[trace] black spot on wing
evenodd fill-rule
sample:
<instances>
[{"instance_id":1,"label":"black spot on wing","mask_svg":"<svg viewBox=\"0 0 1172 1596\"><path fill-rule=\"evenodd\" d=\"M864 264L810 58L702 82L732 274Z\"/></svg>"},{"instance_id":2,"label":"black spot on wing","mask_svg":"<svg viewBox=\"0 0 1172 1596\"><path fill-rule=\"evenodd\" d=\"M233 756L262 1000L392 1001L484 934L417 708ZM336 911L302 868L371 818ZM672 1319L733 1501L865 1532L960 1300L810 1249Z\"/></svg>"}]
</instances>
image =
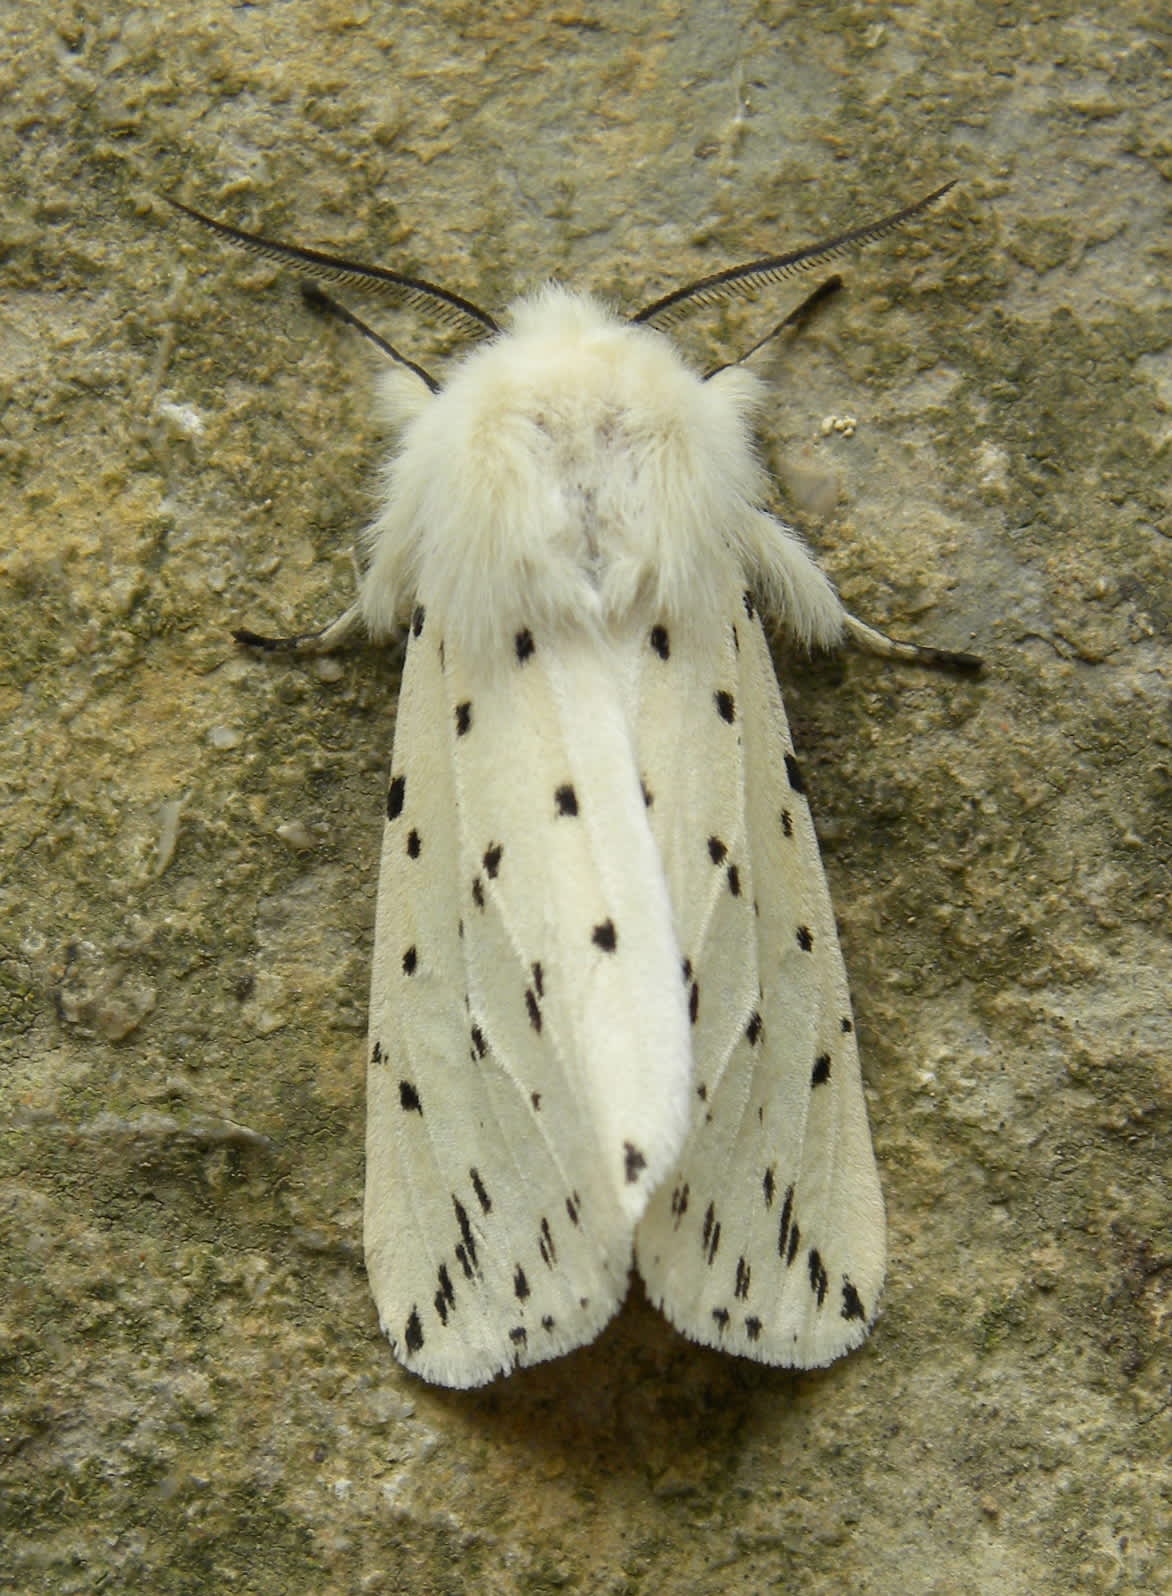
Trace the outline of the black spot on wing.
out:
<instances>
[{"instance_id":1,"label":"black spot on wing","mask_svg":"<svg viewBox=\"0 0 1172 1596\"><path fill-rule=\"evenodd\" d=\"M440 1263L437 1274L437 1289L434 1299L434 1304L438 1317L445 1326L448 1322L449 1314L455 1304L455 1294L446 1265Z\"/></svg>"},{"instance_id":2,"label":"black spot on wing","mask_svg":"<svg viewBox=\"0 0 1172 1596\"><path fill-rule=\"evenodd\" d=\"M705 1213L701 1234L701 1244L707 1264L712 1265L719 1247L721 1235L721 1223L716 1217L714 1203L710 1202Z\"/></svg>"},{"instance_id":3,"label":"black spot on wing","mask_svg":"<svg viewBox=\"0 0 1172 1596\"><path fill-rule=\"evenodd\" d=\"M858 1320L865 1321L866 1317L864 1306L856 1288L850 1280L844 1277L842 1288L842 1296L841 1317L846 1320Z\"/></svg>"},{"instance_id":4,"label":"black spot on wing","mask_svg":"<svg viewBox=\"0 0 1172 1596\"><path fill-rule=\"evenodd\" d=\"M635 1183L646 1166L646 1158L643 1152L631 1142L625 1141L623 1145L624 1153L624 1171L625 1179L628 1184Z\"/></svg>"},{"instance_id":5,"label":"black spot on wing","mask_svg":"<svg viewBox=\"0 0 1172 1596\"><path fill-rule=\"evenodd\" d=\"M751 593L746 590L742 595L742 600L746 615L750 621L754 619L756 612L754 600Z\"/></svg>"},{"instance_id":6,"label":"black spot on wing","mask_svg":"<svg viewBox=\"0 0 1172 1596\"><path fill-rule=\"evenodd\" d=\"M492 1200L476 1167L471 1167L469 1171L469 1178L479 1203L484 1213L489 1213L492 1208Z\"/></svg>"},{"instance_id":7,"label":"black spot on wing","mask_svg":"<svg viewBox=\"0 0 1172 1596\"><path fill-rule=\"evenodd\" d=\"M381 1043L376 1039L371 1052L370 1061L373 1064L381 1063L383 1058Z\"/></svg>"},{"instance_id":8,"label":"black spot on wing","mask_svg":"<svg viewBox=\"0 0 1172 1596\"><path fill-rule=\"evenodd\" d=\"M762 1321L756 1316L749 1316L744 1320L746 1333L750 1342L756 1342L759 1338L762 1328Z\"/></svg>"},{"instance_id":9,"label":"black spot on wing","mask_svg":"<svg viewBox=\"0 0 1172 1596\"><path fill-rule=\"evenodd\" d=\"M400 1080L399 1088L400 1105L404 1112L416 1112L422 1116L422 1107L419 1092L414 1084L406 1080Z\"/></svg>"},{"instance_id":10,"label":"black spot on wing","mask_svg":"<svg viewBox=\"0 0 1172 1596\"><path fill-rule=\"evenodd\" d=\"M756 1046L761 1036L763 1029L763 1020L759 1011L754 1010L750 1016L745 1028L745 1037L751 1046Z\"/></svg>"},{"instance_id":11,"label":"black spot on wing","mask_svg":"<svg viewBox=\"0 0 1172 1596\"><path fill-rule=\"evenodd\" d=\"M718 866L722 864L728 853L728 849L725 843L717 836L711 836L708 840L708 852L713 864Z\"/></svg>"},{"instance_id":12,"label":"black spot on wing","mask_svg":"<svg viewBox=\"0 0 1172 1596\"><path fill-rule=\"evenodd\" d=\"M647 785L646 781L641 779L641 790L645 807L649 809L653 806L654 800L654 795Z\"/></svg>"},{"instance_id":13,"label":"black spot on wing","mask_svg":"<svg viewBox=\"0 0 1172 1596\"><path fill-rule=\"evenodd\" d=\"M405 950L402 957L402 968L405 975L410 976L415 973L418 962L417 948L413 945Z\"/></svg>"},{"instance_id":14,"label":"black spot on wing","mask_svg":"<svg viewBox=\"0 0 1172 1596\"><path fill-rule=\"evenodd\" d=\"M425 616L425 608L421 605L416 605L413 612L411 627L412 634L416 639L420 636L424 628Z\"/></svg>"},{"instance_id":15,"label":"black spot on wing","mask_svg":"<svg viewBox=\"0 0 1172 1596\"><path fill-rule=\"evenodd\" d=\"M477 1245L466 1209L456 1196L452 1194L453 1205L461 1240L456 1249L456 1256L461 1258L461 1247L463 1251L462 1261L466 1261L466 1272L478 1270Z\"/></svg>"},{"instance_id":16,"label":"black spot on wing","mask_svg":"<svg viewBox=\"0 0 1172 1596\"><path fill-rule=\"evenodd\" d=\"M782 1259L786 1257L791 1230L791 1222L793 1217L794 1199L794 1188L791 1184L787 1189L779 1217L778 1242L778 1254Z\"/></svg>"},{"instance_id":17,"label":"black spot on wing","mask_svg":"<svg viewBox=\"0 0 1172 1596\"><path fill-rule=\"evenodd\" d=\"M594 926L592 933L592 942L603 951L609 953L614 952L617 946L617 932L612 920L608 919L600 924Z\"/></svg>"},{"instance_id":18,"label":"black spot on wing","mask_svg":"<svg viewBox=\"0 0 1172 1596\"><path fill-rule=\"evenodd\" d=\"M851 1034L854 1028L852 1020L848 1017L844 1016L840 1021L840 1029L843 1034Z\"/></svg>"},{"instance_id":19,"label":"black spot on wing","mask_svg":"<svg viewBox=\"0 0 1172 1596\"><path fill-rule=\"evenodd\" d=\"M809 1278L811 1289L816 1298L817 1304L820 1308L824 1301L828 1286L828 1279L827 1272L820 1255L818 1249L810 1249L807 1261Z\"/></svg>"},{"instance_id":20,"label":"black spot on wing","mask_svg":"<svg viewBox=\"0 0 1172 1596\"><path fill-rule=\"evenodd\" d=\"M783 835L787 838L793 837L793 820L791 812L787 809L783 809L780 814L780 821Z\"/></svg>"},{"instance_id":21,"label":"black spot on wing","mask_svg":"<svg viewBox=\"0 0 1172 1596\"><path fill-rule=\"evenodd\" d=\"M498 874L503 851L502 846L494 841L486 850L483 856L483 865L486 873L490 879L496 879Z\"/></svg>"},{"instance_id":22,"label":"black spot on wing","mask_svg":"<svg viewBox=\"0 0 1172 1596\"><path fill-rule=\"evenodd\" d=\"M544 990L543 969L542 964L538 961L531 964L531 972L533 980L533 986L536 994L539 998L544 996Z\"/></svg>"},{"instance_id":23,"label":"black spot on wing","mask_svg":"<svg viewBox=\"0 0 1172 1596\"><path fill-rule=\"evenodd\" d=\"M483 1059L488 1051L488 1043L479 1025L473 1025L470 1034L472 1047L475 1058Z\"/></svg>"},{"instance_id":24,"label":"black spot on wing","mask_svg":"<svg viewBox=\"0 0 1172 1596\"><path fill-rule=\"evenodd\" d=\"M718 714L727 723L732 724L735 719L735 700L733 695L725 690L719 690L713 695Z\"/></svg>"},{"instance_id":25,"label":"black spot on wing","mask_svg":"<svg viewBox=\"0 0 1172 1596\"><path fill-rule=\"evenodd\" d=\"M413 1306L406 1322L404 1335L405 1345L408 1353L414 1354L421 1350L424 1344L424 1338L422 1326L417 1309Z\"/></svg>"},{"instance_id":26,"label":"black spot on wing","mask_svg":"<svg viewBox=\"0 0 1172 1596\"><path fill-rule=\"evenodd\" d=\"M548 1219L543 1217L540 1222L538 1241L539 1253L546 1266L552 1269L557 1261L557 1252Z\"/></svg>"},{"instance_id":27,"label":"black spot on wing","mask_svg":"<svg viewBox=\"0 0 1172 1596\"><path fill-rule=\"evenodd\" d=\"M660 659L666 661L670 655L670 641L668 631L663 625L658 624L652 627L650 634L650 646Z\"/></svg>"},{"instance_id":28,"label":"black spot on wing","mask_svg":"<svg viewBox=\"0 0 1172 1596\"><path fill-rule=\"evenodd\" d=\"M417 829L412 829L408 835L406 843L406 852L411 859L417 859L420 854L422 845L420 835Z\"/></svg>"},{"instance_id":29,"label":"black spot on wing","mask_svg":"<svg viewBox=\"0 0 1172 1596\"><path fill-rule=\"evenodd\" d=\"M388 821L395 821L402 812L405 800L406 782L406 776L400 775L392 778L388 789L386 811Z\"/></svg>"},{"instance_id":30,"label":"black spot on wing","mask_svg":"<svg viewBox=\"0 0 1172 1596\"><path fill-rule=\"evenodd\" d=\"M471 701L465 700L456 706L455 713L455 724L457 736L462 737L468 734L472 724L472 706Z\"/></svg>"},{"instance_id":31,"label":"black spot on wing","mask_svg":"<svg viewBox=\"0 0 1172 1596\"><path fill-rule=\"evenodd\" d=\"M741 1255L737 1262L735 1275L734 1294L738 1299L743 1300L748 1298L751 1279L751 1270L745 1258Z\"/></svg>"},{"instance_id":32,"label":"black spot on wing","mask_svg":"<svg viewBox=\"0 0 1172 1596\"><path fill-rule=\"evenodd\" d=\"M577 1227L580 1223L581 1199L575 1190L566 1198L565 1203L567 1213L572 1223Z\"/></svg>"},{"instance_id":33,"label":"black spot on wing","mask_svg":"<svg viewBox=\"0 0 1172 1596\"><path fill-rule=\"evenodd\" d=\"M514 640L514 647L516 659L519 664L524 664L531 658L535 650L535 643L531 632L526 628L517 633Z\"/></svg>"},{"instance_id":34,"label":"black spot on wing","mask_svg":"<svg viewBox=\"0 0 1172 1596\"><path fill-rule=\"evenodd\" d=\"M526 987L524 997L530 1025L535 1032L541 1034L543 1023L542 1012L535 993L531 987Z\"/></svg>"},{"instance_id":35,"label":"black spot on wing","mask_svg":"<svg viewBox=\"0 0 1172 1596\"><path fill-rule=\"evenodd\" d=\"M800 949L805 952L812 951L814 940L812 931L805 925L799 925L796 930L796 940Z\"/></svg>"},{"instance_id":36,"label":"black spot on wing","mask_svg":"<svg viewBox=\"0 0 1172 1596\"><path fill-rule=\"evenodd\" d=\"M815 1060L811 1075L811 1086L816 1087L829 1081L831 1074L831 1056L827 1053L821 1053Z\"/></svg>"},{"instance_id":37,"label":"black spot on wing","mask_svg":"<svg viewBox=\"0 0 1172 1596\"><path fill-rule=\"evenodd\" d=\"M798 762L792 753L788 752L785 755L785 766L790 788L797 793L805 793L805 785Z\"/></svg>"},{"instance_id":38,"label":"black spot on wing","mask_svg":"<svg viewBox=\"0 0 1172 1596\"><path fill-rule=\"evenodd\" d=\"M728 866L727 875L727 882L730 894L734 897L739 897L741 892L741 884L739 870L735 864Z\"/></svg>"},{"instance_id":39,"label":"black spot on wing","mask_svg":"<svg viewBox=\"0 0 1172 1596\"><path fill-rule=\"evenodd\" d=\"M670 1207L675 1224L677 1229L688 1208L690 1191L689 1185L685 1183L682 1187L673 1188Z\"/></svg>"},{"instance_id":40,"label":"black spot on wing","mask_svg":"<svg viewBox=\"0 0 1172 1596\"><path fill-rule=\"evenodd\" d=\"M712 1310L712 1317L718 1328L722 1333L727 1329L730 1317L728 1310L723 1307L719 1307Z\"/></svg>"},{"instance_id":41,"label":"black spot on wing","mask_svg":"<svg viewBox=\"0 0 1172 1596\"><path fill-rule=\"evenodd\" d=\"M561 816L577 816L579 812L578 800L573 785L567 783L560 786L556 789L554 794L556 815Z\"/></svg>"},{"instance_id":42,"label":"black spot on wing","mask_svg":"<svg viewBox=\"0 0 1172 1596\"><path fill-rule=\"evenodd\" d=\"M515 1269L513 1284L514 1293L519 1301L523 1301L529 1297L530 1291L528 1280L522 1267L519 1263Z\"/></svg>"},{"instance_id":43,"label":"black spot on wing","mask_svg":"<svg viewBox=\"0 0 1172 1596\"><path fill-rule=\"evenodd\" d=\"M483 885L482 879L478 876L474 878L471 889L473 901L477 908L483 910L485 901Z\"/></svg>"},{"instance_id":44,"label":"black spot on wing","mask_svg":"<svg viewBox=\"0 0 1172 1596\"><path fill-rule=\"evenodd\" d=\"M765 1170L762 1181L762 1186L766 1210L772 1207L776 1191L774 1170L772 1166Z\"/></svg>"}]
</instances>

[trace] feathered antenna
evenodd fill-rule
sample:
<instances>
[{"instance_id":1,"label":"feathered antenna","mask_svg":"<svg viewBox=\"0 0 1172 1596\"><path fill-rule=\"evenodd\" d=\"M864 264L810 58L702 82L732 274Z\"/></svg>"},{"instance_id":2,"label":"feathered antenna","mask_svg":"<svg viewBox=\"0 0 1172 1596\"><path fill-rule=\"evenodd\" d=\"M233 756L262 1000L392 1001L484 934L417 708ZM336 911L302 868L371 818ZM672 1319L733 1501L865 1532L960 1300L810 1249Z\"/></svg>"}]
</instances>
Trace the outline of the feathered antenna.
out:
<instances>
[{"instance_id":1,"label":"feathered antenna","mask_svg":"<svg viewBox=\"0 0 1172 1596\"><path fill-rule=\"evenodd\" d=\"M231 243L273 260L298 265L314 277L351 286L396 305L426 310L445 323L477 337L499 332L499 325L490 314L463 297L426 280L265 237L221 222L171 197L163 196L168 204Z\"/></svg>"},{"instance_id":2,"label":"feathered antenna","mask_svg":"<svg viewBox=\"0 0 1172 1596\"><path fill-rule=\"evenodd\" d=\"M942 198L956 183L953 179L918 201L885 217L792 252L764 257L709 275L673 291L650 304L629 319L633 322L667 329L693 308L719 304L732 295L743 294L837 258L850 249L873 241L904 225Z\"/></svg>"}]
</instances>

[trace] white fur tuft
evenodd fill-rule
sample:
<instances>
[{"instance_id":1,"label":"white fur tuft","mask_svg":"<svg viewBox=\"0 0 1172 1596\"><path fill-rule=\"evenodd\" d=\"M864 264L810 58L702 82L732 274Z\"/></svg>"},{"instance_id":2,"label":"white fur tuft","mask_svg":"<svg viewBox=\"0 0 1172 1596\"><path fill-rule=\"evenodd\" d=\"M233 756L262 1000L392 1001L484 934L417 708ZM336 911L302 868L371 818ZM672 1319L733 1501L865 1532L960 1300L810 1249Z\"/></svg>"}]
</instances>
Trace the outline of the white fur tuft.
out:
<instances>
[{"instance_id":1,"label":"white fur tuft","mask_svg":"<svg viewBox=\"0 0 1172 1596\"><path fill-rule=\"evenodd\" d=\"M390 373L382 385L382 413L403 428L399 448L384 471L385 505L367 535L372 557L361 600L371 633L383 637L401 623L416 591L422 590L472 657L489 658L521 624L605 628L643 601L671 617L716 618L719 556L734 550L779 606L778 616L801 642L834 642L842 626L834 593L794 535L759 509L764 481L752 444L752 420L762 392L756 377L735 367L706 383L686 365L663 334L625 322L586 295L551 286L513 305L509 330L469 355L434 399L417 384L408 398L401 372Z\"/></svg>"}]
</instances>

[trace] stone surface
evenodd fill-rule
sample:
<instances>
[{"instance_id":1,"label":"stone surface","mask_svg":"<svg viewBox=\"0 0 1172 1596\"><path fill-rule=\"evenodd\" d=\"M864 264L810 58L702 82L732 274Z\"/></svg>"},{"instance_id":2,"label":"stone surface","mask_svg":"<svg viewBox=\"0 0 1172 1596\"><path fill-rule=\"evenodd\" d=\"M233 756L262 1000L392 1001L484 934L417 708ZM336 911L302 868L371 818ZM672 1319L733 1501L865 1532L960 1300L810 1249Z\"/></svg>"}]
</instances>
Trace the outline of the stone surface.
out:
<instances>
[{"instance_id":1,"label":"stone surface","mask_svg":"<svg viewBox=\"0 0 1172 1596\"><path fill-rule=\"evenodd\" d=\"M1170 1238L1169 669L1169 39L1151 6L925 4L278 4L141 8L80 3L7 9L0 63L4 573L2 988L4 1129L0 1152L1 1589L14 1591L686 1593L775 1590L900 1596L1168 1590ZM783 509L805 528L853 609L897 634L986 655L979 683L864 660L780 661L841 921L893 1234L889 1290L869 1346L825 1373L796 1379L697 1349L676 1336L638 1294L593 1348L463 1397L413 1382L381 1342L361 1267L362 1042L382 796L396 685L396 652L356 647L328 670L234 653L231 626L288 631L329 619L350 598L349 540L368 512L378 450L365 348L305 312L288 275L199 235L153 197L171 191L232 221L426 274L495 307L553 274L635 306L687 277L880 215L956 174L960 186L936 215L846 264L848 292L802 337L757 359L776 384L763 438ZM788 288L685 329L701 360L743 349L797 293ZM367 312L411 353L442 370L446 339L408 317Z\"/></svg>"}]
</instances>

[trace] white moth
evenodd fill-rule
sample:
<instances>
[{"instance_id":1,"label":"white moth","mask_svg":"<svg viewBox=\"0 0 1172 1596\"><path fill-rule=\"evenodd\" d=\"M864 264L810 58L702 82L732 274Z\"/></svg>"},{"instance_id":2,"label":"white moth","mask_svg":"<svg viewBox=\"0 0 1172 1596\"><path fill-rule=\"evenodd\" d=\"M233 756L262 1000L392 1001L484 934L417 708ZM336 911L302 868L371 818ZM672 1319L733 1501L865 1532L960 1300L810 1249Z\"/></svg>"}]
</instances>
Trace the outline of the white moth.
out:
<instances>
[{"instance_id":1,"label":"white moth","mask_svg":"<svg viewBox=\"0 0 1172 1596\"><path fill-rule=\"evenodd\" d=\"M358 601L331 627L286 646L331 648L361 622L377 640L407 628L378 893L369 1036L365 1256L380 1321L395 1354L415 1374L467 1388L590 1342L620 1307L634 1261L654 1304L695 1341L779 1366L820 1367L861 1342L875 1315L885 1268L884 1211L867 1121L846 978L814 831L758 605L803 646L832 647L845 636L897 658L941 656L890 642L849 616L798 537L764 510L765 481L751 441L761 387L738 363L701 378L656 328L686 305L778 277L918 215L942 190L893 217L789 256L774 256L680 290L628 321L586 295L551 286L514 304L504 325L433 285L261 239L193 214L234 241L435 308L492 338L461 361L443 388L398 354L381 383L382 410L398 429Z\"/></svg>"}]
</instances>

